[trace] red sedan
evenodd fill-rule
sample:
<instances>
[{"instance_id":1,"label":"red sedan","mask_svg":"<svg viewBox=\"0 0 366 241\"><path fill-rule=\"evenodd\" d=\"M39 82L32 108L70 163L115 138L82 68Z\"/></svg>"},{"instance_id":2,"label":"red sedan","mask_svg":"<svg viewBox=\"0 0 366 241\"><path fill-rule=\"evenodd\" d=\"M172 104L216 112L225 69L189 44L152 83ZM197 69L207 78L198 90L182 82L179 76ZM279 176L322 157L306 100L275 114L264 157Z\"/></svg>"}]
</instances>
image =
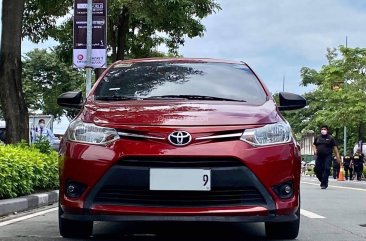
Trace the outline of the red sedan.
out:
<instances>
[{"instance_id":1,"label":"red sedan","mask_svg":"<svg viewBox=\"0 0 366 241\"><path fill-rule=\"evenodd\" d=\"M83 102L81 92L67 92L58 98L59 105L81 110L70 125L61 144L59 225L61 235L65 237L89 237L92 233L93 221L195 221L232 222L265 222L267 237L296 239L299 230L300 210L300 154L289 125L281 115L280 110L300 109L307 104L301 96L281 92L278 106L264 84L247 64L240 62L205 59L141 59L116 62L107 69L95 84L89 96Z\"/></svg>"}]
</instances>

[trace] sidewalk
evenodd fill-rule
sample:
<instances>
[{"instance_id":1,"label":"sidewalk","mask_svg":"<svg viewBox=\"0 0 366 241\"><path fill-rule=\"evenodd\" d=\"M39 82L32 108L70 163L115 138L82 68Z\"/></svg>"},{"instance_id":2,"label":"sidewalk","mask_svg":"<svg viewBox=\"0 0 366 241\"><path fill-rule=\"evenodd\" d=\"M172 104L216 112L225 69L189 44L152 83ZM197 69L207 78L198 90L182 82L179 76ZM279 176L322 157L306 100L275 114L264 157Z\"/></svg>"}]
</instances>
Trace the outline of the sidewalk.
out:
<instances>
[{"instance_id":1,"label":"sidewalk","mask_svg":"<svg viewBox=\"0 0 366 241\"><path fill-rule=\"evenodd\" d=\"M58 202L59 191L58 190L54 190L49 192L37 194L32 194L32 195L9 199L0 200L0 217L17 212L27 211L33 209L35 209L41 207L50 205L55 203Z\"/></svg>"}]
</instances>

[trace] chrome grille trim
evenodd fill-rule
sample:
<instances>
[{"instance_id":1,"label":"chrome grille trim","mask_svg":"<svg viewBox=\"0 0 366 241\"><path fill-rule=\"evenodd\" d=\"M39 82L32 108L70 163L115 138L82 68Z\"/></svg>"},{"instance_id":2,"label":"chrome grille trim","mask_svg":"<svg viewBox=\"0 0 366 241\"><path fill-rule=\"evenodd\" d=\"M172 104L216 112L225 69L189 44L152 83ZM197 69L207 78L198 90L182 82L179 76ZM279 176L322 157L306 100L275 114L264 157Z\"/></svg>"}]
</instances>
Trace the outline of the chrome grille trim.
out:
<instances>
[{"instance_id":1,"label":"chrome grille trim","mask_svg":"<svg viewBox=\"0 0 366 241\"><path fill-rule=\"evenodd\" d=\"M138 138L151 139L160 140L164 140L167 138L161 137L151 136L138 134L123 132L118 132L118 135L122 137L129 137Z\"/></svg>"},{"instance_id":2,"label":"chrome grille trim","mask_svg":"<svg viewBox=\"0 0 366 241\"><path fill-rule=\"evenodd\" d=\"M218 139L228 138L241 137L243 133L233 133L235 134L231 134L217 135L204 137L200 137L194 139L196 140L203 140Z\"/></svg>"}]
</instances>

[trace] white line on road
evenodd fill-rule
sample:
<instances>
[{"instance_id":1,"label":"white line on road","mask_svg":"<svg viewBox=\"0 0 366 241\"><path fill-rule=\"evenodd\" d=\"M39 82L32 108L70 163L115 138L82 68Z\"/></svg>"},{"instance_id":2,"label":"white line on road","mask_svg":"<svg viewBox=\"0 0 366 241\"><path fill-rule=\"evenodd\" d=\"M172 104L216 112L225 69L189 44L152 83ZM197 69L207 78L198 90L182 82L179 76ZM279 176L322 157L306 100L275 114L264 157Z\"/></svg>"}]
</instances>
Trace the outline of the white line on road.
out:
<instances>
[{"instance_id":1,"label":"white line on road","mask_svg":"<svg viewBox=\"0 0 366 241\"><path fill-rule=\"evenodd\" d=\"M315 213L302 209L300 209L300 214L309 218L316 219L323 219L326 218Z\"/></svg>"},{"instance_id":2,"label":"white line on road","mask_svg":"<svg viewBox=\"0 0 366 241\"><path fill-rule=\"evenodd\" d=\"M358 188L347 187L339 186L332 185L328 185L328 187L331 187L341 189L347 189L351 190L362 191L366 192L366 189ZM306 184L312 185L319 186L319 184L315 183L301 181L301 183Z\"/></svg>"},{"instance_id":3,"label":"white line on road","mask_svg":"<svg viewBox=\"0 0 366 241\"><path fill-rule=\"evenodd\" d=\"M39 216L43 215L50 212L57 211L58 209L58 207L54 208L53 208L42 211L35 213L27 215L17 218L2 222L0 222L0 227L4 226L18 222L33 218Z\"/></svg>"}]
</instances>

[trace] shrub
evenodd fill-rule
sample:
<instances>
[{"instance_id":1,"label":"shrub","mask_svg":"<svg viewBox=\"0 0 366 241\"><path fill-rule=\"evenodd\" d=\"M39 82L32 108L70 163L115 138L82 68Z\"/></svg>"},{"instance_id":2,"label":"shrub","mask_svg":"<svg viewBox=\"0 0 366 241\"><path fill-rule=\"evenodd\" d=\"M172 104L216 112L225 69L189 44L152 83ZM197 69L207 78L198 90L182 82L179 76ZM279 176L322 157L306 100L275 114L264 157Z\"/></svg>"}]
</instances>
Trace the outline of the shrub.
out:
<instances>
[{"instance_id":1,"label":"shrub","mask_svg":"<svg viewBox=\"0 0 366 241\"><path fill-rule=\"evenodd\" d=\"M42 136L41 135L35 143L33 143L33 147L37 149L42 153L46 154L50 154L53 150L53 149L50 143L46 137Z\"/></svg>"},{"instance_id":2,"label":"shrub","mask_svg":"<svg viewBox=\"0 0 366 241\"><path fill-rule=\"evenodd\" d=\"M17 145L0 145L0 199L7 198L12 198L17 196L26 195L41 190L49 190L58 188L58 155L55 151L51 151L49 154L41 153L39 149L21 144Z\"/></svg>"}]
</instances>

